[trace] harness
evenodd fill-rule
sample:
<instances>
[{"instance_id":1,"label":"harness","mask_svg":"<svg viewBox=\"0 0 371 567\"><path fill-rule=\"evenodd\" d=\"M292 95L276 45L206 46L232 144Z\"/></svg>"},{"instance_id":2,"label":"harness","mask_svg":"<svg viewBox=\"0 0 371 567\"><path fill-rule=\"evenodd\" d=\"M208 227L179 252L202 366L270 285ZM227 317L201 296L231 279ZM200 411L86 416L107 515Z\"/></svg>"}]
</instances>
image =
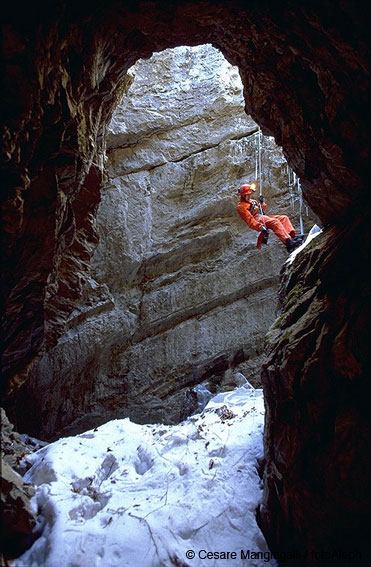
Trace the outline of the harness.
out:
<instances>
[{"instance_id":1,"label":"harness","mask_svg":"<svg viewBox=\"0 0 371 567\"><path fill-rule=\"evenodd\" d=\"M259 203L255 200L250 200L249 203L249 210L251 214L255 216L258 214L259 210ZM261 205L260 203L260 207L261 209Z\"/></svg>"}]
</instances>

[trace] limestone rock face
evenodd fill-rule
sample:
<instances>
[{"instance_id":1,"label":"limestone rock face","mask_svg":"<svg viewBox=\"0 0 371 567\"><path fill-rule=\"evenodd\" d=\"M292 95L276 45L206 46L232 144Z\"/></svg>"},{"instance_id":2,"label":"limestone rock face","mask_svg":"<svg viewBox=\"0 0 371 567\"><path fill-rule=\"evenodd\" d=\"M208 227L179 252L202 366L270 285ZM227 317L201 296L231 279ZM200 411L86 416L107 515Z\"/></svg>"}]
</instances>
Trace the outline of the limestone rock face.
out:
<instances>
[{"instance_id":1,"label":"limestone rock face","mask_svg":"<svg viewBox=\"0 0 371 567\"><path fill-rule=\"evenodd\" d=\"M241 371L251 383L258 385L265 332L274 319L276 310L276 291L280 266L288 253L272 233L268 247L256 250L257 233L250 230L236 212L240 182L254 180L259 147L257 125L245 114L240 77L236 68L229 65L220 52L208 45L197 48L183 47L155 54L151 59L138 62L130 72L132 83L114 115L109 129L108 166L109 181L104 188L97 218L100 241L92 262L91 278L84 291L84 301L75 310L57 347L48 351L32 370L27 398L40 399L34 434L48 437L56 431L74 432L114 417L128 416L139 422L157 421L170 422L179 421L195 409L197 402L192 386L206 381L212 392L226 384L233 388L236 373ZM281 151L269 137L261 140L262 179L266 198L274 212L284 212L288 205L286 162ZM48 399L47 409L42 409L42 400Z\"/></svg>"}]
</instances>

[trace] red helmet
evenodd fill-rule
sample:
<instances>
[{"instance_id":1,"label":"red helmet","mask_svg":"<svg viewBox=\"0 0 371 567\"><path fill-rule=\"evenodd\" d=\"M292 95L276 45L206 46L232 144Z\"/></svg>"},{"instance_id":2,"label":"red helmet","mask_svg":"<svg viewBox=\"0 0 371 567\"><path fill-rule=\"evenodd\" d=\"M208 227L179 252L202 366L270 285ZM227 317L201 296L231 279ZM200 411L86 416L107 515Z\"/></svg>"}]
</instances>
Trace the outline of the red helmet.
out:
<instances>
[{"instance_id":1,"label":"red helmet","mask_svg":"<svg viewBox=\"0 0 371 567\"><path fill-rule=\"evenodd\" d=\"M240 190L240 195L251 194L256 190L256 186L255 183L251 183L253 184L245 184L241 185Z\"/></svg>"}]
</instances>

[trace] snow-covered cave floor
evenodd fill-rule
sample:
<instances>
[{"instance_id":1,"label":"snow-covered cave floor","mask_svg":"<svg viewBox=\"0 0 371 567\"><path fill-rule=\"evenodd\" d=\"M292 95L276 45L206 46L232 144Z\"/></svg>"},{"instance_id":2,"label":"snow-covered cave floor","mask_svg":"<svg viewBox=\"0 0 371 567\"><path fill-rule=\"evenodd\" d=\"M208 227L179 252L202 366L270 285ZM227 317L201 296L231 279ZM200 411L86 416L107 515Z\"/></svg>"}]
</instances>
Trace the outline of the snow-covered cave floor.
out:
<instances>
[{"instance_id":1,"label":"snow-covered cave floor","mask_svg":"<svg viewBox=\"0 0 371 567\"><path fill-rule=\"evenodd\" d=\"M111 421L98 428L73 437L63 438L26 457L32 466L25 476L25 481L38 485L33 503L38 509L44 524L42 535L26 553L11 564L17 567L187 567L215 566L219 567L276 565L255 519L255 510L261 500L262 488L257 469L257 460L263 457L263 435L264 407L262 391L241 387L233 391L217 395L207 405L201 414L195 415L178 425L139 425L125 419ZM237 554L224 559L220 552L233 552Z\"/></svg>"}]
</instances>

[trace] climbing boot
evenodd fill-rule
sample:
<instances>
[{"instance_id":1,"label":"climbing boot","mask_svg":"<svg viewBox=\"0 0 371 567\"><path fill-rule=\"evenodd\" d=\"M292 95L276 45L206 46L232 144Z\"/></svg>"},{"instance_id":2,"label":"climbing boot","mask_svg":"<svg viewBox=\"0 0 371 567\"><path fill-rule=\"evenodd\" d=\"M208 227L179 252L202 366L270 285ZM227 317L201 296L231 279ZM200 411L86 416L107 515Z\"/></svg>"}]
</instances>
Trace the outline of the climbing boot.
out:
<instances>
[{"instance_id":1,"label":"climbing boot","mask_svg":"<svg viewBox=\"0 0 371 567\"><path fill-rule=\"evenodd\" d=\"M292 238L294 241L299 243L302 244L304 240L305 235L297 235Z\"/></svg>"},{"instance_id":2,"label":"climbing boot","mask_svg":"<svg viewBox=\"0 0 371 567\"><path fill-rule=\"evenodd\" d=\"M287 251L290 253L299 246L301 245L301 242L298 242L293 239L294 238L289 238L287 239L286 239L285 243Z\"/></svg>"}]
</instances>

